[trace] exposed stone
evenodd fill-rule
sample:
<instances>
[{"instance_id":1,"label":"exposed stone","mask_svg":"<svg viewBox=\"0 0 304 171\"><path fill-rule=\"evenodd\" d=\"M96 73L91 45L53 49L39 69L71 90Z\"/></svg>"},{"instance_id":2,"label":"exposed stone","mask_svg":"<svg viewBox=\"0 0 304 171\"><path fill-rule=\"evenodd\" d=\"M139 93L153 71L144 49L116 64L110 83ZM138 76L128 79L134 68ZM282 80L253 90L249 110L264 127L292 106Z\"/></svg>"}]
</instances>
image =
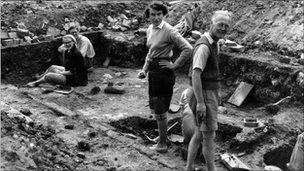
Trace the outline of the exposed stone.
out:
<instances>
[{"instance_id":1,"label":"exposed stone","mask_svg":"<svg viewBox=\"0 0 304 171\"><path fill-rule=\"evenodd\" d=\"M26 42L31 43L32 38L29 36L25 36L24 38Z\"/></svg>"},{"instance_id":2,"label":"exposed stone","mask_svg":"<svg viewBox=\"0 0 304 171\"><path fill-rule=\"evenodd\" d=\"M90 92L90 95L94 95L98 94L101 90L100 87L96 86L92 88Z\"/></svg>"},{"instance_id":3,"label":"exposed stone","mask_svg":"<svg viewBox=\"0 0 304 171\"><path fill-rule=\"evenodd\" d=\"M54 27L50 27L47 29L47 33L45 34L49 35L53 35L55 37L59 36L61 32L60 30Z\"/></svg>"},{"instance_id":4,"label":"exposed stone","mask_svg":"<svg viewBox=\"0 0 304 171\"><path fill-rule=\"evenodd\" d=\"M31 116L32 114L32 112L27 108L22 108L20 111L21 113L27 116Z\"/></svg>"},{"instance_id":5,"label":"exposed stone","mask_svg":"<svg viewBox=\"0 0 304 171\"><path fill-rule=\"evenodd\" d=\"M104 28L104 24L103 23L99 23L98 26L98 28L103 29ZM82 30L83 30L83 29L82 28Z\"/></svg>"},{"instance_id":6,"label":"exposed stone","mask_svg":"<svg viewBox=\"0 0 304 171\"><path fill-rule=\"evenodd\" d=\"M110 24L113 23L115 23L115 21L111 16L107 16L107 19Z\"/></svg>"},{"instance_id":7,"label":"exposed stone","mask_svg":"<svg viewBox=\"0 0 304 171\"><path fill-rule=\"evenodd\" d=\"M77 154L77 158L78 157L82 159L85 159L86 157L84 153L80 152Z\"/></svg>"},{"instance_id":8,"label":"exposed stone","mask_svg":"<svg viewBox=\"0 0 304 171\"><path fill-rule=\"evenodd\" d=\"M298 58L298 63L302 65L304 65L304 58L300 58L299 60Z\"/></svg>"},{"instance_id":9,"label":"exposed stone","mask_svg":"<svg viewBox=\"0 0 304 171\"><path fill-rule=\"evenodd\" d=\"M65 30L61 30L60 34L61 36L65 36L67 33L67 31Z\"/></svg>"},{"instance_id":10,"label":"exposed stone","mask_svg":"<svg viewBox=\"0 0 304 171\"><path fill-rule=\"evenodd\" d=\"M79 141L81 142L78 142L77 148L81 151L89 151L91 147L89 143L84 141Z\"/></svg>"},{"instance_id":11,"label":"exposed stone","mask_svg":"<svg viewBox=\"0 0 304 171\"><path fill-rule=\"evenodd\" d=\"M4 39L6 40L1 40L2 45L7 46L13 46L14 44L14 40L12 39Z\"/></svg>"},{"instance_id":12,"label":"exposed stone","mask_svg":"<svg viewBox=\"0 0 304 171\"><path fill-rule=\"evenodd\" d=\"M283 56L281 56L280 58L279 56L279 61L283 63L289 64L291 60L291 58Z\"/></svg>"},{"instance_id":13,"label":"exposed stone","mask_svg":"<svg viewBox=\"0 0 304 171\"><path fill-rule=\"evenodd\" d=\"M17 33L15 32L8 32L9 39L10 38L18 38Z\"/></svg>"},{"instance_id":14,"label":"exposed stone","mask_svg":"<svg viewBox=\"0 0 304 171\"><path fill-rule=\"evenodd\" d=\"M52 41L54 38L54 36L52 35L45 35L44 38L46 41Z\"/></svg>"},{"instance_id":15,"label":"exposed stone","mask_svg":"<svg viewBox=\"0 0 304 171\"><path fill-rule=\"evenodd\" d=\"M127 19L124 19L122 23L122 27L123 26L127 28L130 28L131 24L131 21Z\"/></svg>"},{"instance_id":16,"label":"exposed stone","mask_svg":"<svg viewBox=\"0 0 304 171\"><path fill-rule=\"evenodd\" d=\"M280 106L276 105L267 105L265 108L265 109L269 114L273 115L278 114L276 113L280 110Z\"/></svg>"},{"instance_id":17,"label":"exposed stone","mask_svg":"<svg viewBox=\"0 0 304 171\"><path fill-rule=\"evenodd\" d=\"M9 37L8 33L4 30L1 29L0 35L2 36L0 36L1 40L4 39L10 38Z\"/></svg>"},{"instance_id":18,"label":"exposed stone","mask_svg":"<svg viewBox=\"0 0 304 171\"><path fill-rule=\"evenodd\" d=\"M65 125L65 129L68 129L73 130L74 129L74 125L70 124L71 125Z\"/></svg>"}]
</instances>

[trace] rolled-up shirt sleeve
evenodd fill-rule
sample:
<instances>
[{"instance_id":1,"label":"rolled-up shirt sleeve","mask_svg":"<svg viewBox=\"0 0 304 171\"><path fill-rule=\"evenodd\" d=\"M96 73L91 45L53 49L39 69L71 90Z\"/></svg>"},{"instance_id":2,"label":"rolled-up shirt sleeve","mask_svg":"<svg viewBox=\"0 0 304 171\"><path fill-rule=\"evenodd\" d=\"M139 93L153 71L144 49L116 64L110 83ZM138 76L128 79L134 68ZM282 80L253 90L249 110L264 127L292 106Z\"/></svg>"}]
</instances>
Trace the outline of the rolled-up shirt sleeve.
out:
<instances>
[{"instance_id":1,"label":"rolled-up shirt sleeve","mask_svg":"<svg viewBox=\"0 0 304 171\"><path fill-rule=\"evenodd\" d=\"M170 38L172 42L174 42L175 45L178 46L181 51L181 53L179 57L178 57L175 62L177 68L183 65L186 61L190 59L192 52L192 47L190 43L184 38L175 30L170 34Z\"/></svg>"},{"instance_id":2,"label":"rolled-up shirt sleeve","mask_svg":"<svg viewBox=\"0 0 304 171\"><path fill-rule=\"evenodd\" d=\"M193 66L192 68L193 70L197 68L198 69L202 70L203 71L206 65L208 57L210 53L208 46L204 44L202 44L198 46L196 51L193 57Z\"/></svg>"}]
</instances>

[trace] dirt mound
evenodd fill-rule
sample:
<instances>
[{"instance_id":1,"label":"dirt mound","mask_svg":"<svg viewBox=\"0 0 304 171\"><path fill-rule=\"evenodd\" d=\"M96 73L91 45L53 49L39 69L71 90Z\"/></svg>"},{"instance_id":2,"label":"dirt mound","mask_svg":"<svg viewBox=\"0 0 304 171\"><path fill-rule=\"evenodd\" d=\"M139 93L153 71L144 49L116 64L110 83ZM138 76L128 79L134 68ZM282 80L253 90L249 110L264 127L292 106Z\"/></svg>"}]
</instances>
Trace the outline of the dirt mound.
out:
<instances>
[{"instance_id":1,"label":"dirt mound","mask_svg":"<svg viewBox=\"0 0 304 171\"><path fill-rule=\"evenodd\" d=\"M295 57L299 57L303 50L303 25L304 21L303 17L303 1L299 0L291 1L274 1L268 0L264 1L258 0L247 2L241 0L225 1L220 0L214 1L209 0L205 1L195 1L172 3L174 4L167 3L169 6L169 12L166 19L171 25L176 25L185 13L194 9L195 7L200 8L201 12L194 24L194 28L202 32L207 31L210 23L210 17L215 10L224 9L233 12L235 22L228 38L246 46L247 50L252 49L259 51L275 51L281 54ZM122 13L128 17L137 19L139 23L138 27L146 27L148 23L143 16L143 12L148 2L149 1L117 1L110 3L107 1L78 1L77 3L69 1L57 1L54 3L51 1L43 1L40 3L29 1L18 3L18 1L12 2L2 2L1 11L1 21L2 31L8 31L12 28L16 28L18 23L22 23L33 33L38 36L46 33L48 28L51 27L62 29L67 19L70 21L75 21L79 22L81 26L92 27L97 27L99 23L108 26L107 16L116 17Z\"/></svg>"},{"instance_id":2,"label":"dirt mound","mask_svg":"<svg viewBox=\"0 0 304 171\"><path fill-rule=\"evenodd\" d=\"M107 26L108 25L107 16L116 17L121 13L125 14L128 18L135 18L140 21L142 20L142 12L146 5L146 4L139 1L123 3L119 2L108 3L104 1L103 2L89 1L78 2L70 1L58 1L54 2L50 1L44 1L41 3L36 3L35 1L17 2L19 1L11 2L3 2L1 6L1 20L2 32L5 31L9 32L12 28L16 28L18 24L22 23L29 31L38 36L47 34L48 28L53 27L59 29L64 29L64 26L67 21L77 21L81 26L92 27L97 27L99 23L101 23Z\"/></svg>"},{"instance_id":3,"label":"dirt mound","mask_svg":"<svg viewBox=\"0 0 304 171\"><path fill-rule=\"evenodd\" d=\"M283 55L298 57L303 53L303 25L304 21L303 14L303 1L298 0L292 1L273 1L267 0L263 1L259 0L254 0L249 2L240 0L226 1L218 0L214 1L208 0L199 2L176 4L172 6L167 19L172 25L176 25L183 14L194 9L195 3L200 8L201 12L194 24L194 28L203 32L207 31L210 24L210 18L213 12L221 9L231 11L234 15L234 20L235 22L233 27L227 38L235 41L246 46L249 49L255 49L259 51L267 51L269 50L278 52Z\"/></svg>"},{"instance_id":4,"label":"dirt mound","mask_svg":"<svg viewBox=\"0 0 304 171\"><path fill-rule=\"evenodd\" d=\"M1 161L6 161L0 166L3 168L14 170L26 169L51 170L55 168L59 170L75 170L75 163L73 164L70 162L73 160L77 160L77 154L74 153L71 147L69 147L59 138L55 136L55 131L53 128L32 122L28 124L23 119L17 118L13 118L9 117L5 111L1 111L1 142L2 146L1 155ZM73 158L71 160L67 158Z\"/></svg>"}]
</instances>

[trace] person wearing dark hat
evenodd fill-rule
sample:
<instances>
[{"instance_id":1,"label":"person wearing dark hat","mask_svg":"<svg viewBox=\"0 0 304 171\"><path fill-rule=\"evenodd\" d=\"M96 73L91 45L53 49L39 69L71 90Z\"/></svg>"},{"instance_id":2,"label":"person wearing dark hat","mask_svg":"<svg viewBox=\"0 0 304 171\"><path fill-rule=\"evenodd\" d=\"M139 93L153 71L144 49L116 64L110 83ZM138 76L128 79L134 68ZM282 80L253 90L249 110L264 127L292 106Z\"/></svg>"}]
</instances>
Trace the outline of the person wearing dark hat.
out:
<instances>
[{"instance_id":1,"label":"person wearing dark hat","mask_svg":"<svg viewBox=\"0 0 304 171\"><path fill-rule=\"evenodd\" d=\"M29 83L26 85L30 87L35 87L43 83L49 83L62 85L73 86L73 87L78 86L83 86L87 85L87 72L84 65L84 60L81 54L75 45L76 41L75 37L72 35L65 35L62 39L64 45L66 50L64 52L65 57L67 62L66 62L65 66L52 65L52 66L47 69L44 73L38 76L37 75L37 80Z\"/></svg>"},{"instance_id":2,"label":"person wearing dark hat","mask_svg":"<svg viewBox=\"0 0 304 171\"><path fill-rule=\"evenodd\" d=\"M140 78L145 78L148 73L149 91L149 104L152 114L155 114L155 118L157 121L158 126L159 140L157 144L153 145L150 149L160 152L167 152L168 149L167 144L167 114L173 93L173 87L175 83L175 78L174 69L175 69L181 66L191 57L192 47L180 34L180 33L169 24L163 20L164 16L168 13L167 7L162 2L156 1L147 6L145 13L145 16L150 19L151 24L147 30L147 45L149 49L146 58L145 63L142 69L138 74ZM173 46L177 46L181 51L180 56L172 63L173 50Z\"/></svg>"}]
</instances>

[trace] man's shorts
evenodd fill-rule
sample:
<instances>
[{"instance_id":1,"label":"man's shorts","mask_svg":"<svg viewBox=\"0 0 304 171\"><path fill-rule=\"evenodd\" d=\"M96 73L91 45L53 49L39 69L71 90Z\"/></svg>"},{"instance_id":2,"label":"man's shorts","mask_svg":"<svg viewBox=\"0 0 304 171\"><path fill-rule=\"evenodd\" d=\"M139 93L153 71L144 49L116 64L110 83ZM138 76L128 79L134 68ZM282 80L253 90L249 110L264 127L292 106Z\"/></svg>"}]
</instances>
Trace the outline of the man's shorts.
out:
<instances>
[{"instance_id":1,"label":"man's shorts","mask_svg":"<svg viewBox=\"0 0 304 171\"><path fill-rule=\"evenodd\" d=\"M203 89L203 96L206 107L206 117L203 121L200 127L200 130L203 131L214 131L218 129L218 123L217 125L218 117L217 111L218 109L218 98L219 100L218 90L207 90ZM196 106L197 102L195 96L191 96L193 97L190 100L189 105L193 112L196 118Z\"/></svg>"}]
</instances>

